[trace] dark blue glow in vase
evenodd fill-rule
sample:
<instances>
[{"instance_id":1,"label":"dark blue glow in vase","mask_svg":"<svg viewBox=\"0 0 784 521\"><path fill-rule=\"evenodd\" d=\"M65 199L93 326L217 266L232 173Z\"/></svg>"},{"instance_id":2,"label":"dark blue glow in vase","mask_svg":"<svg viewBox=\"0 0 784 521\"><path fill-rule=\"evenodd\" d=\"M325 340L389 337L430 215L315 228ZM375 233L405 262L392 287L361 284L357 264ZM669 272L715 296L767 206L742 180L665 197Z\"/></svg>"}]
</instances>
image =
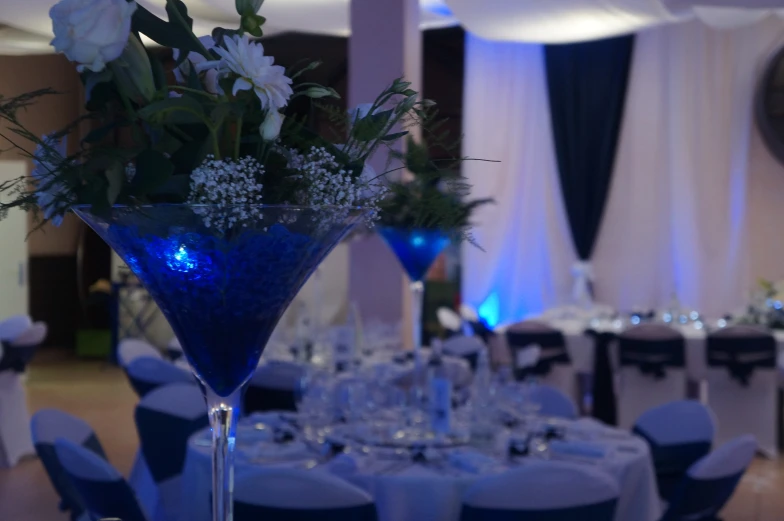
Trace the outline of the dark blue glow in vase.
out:
<instances>
[{"instance_id":1,"label":"dark blue glow in vase","mask_svg":"<svg viewBox=\"0 0 784 521\"><path fill-rule=\"evenodd\" d=\"M170 205L150 205L135 207L116 206L103 213L93 213L89 207L77 207L73 210L114 249L144 285L171 325L195 374L206 385L208 406L213 432L213 520L231 520L231 459L241 387L254 373L266 343L284 311L318 265L355 224L363 220L364 210L329 207Z\"/></svg>"},{"instance_id":2,"label":"dark blue glow in vase","mask_svg":"<svg viewBox=\"0 0 784 521\"><path fill-rule=\"evenodd\" d=\"M436 229L409 229L389 227L378 227L378 231L400 262L412 282L423 280L428 271L438 256L450 243L450 236L443 231Z\"/></svg>"}]
</instances>

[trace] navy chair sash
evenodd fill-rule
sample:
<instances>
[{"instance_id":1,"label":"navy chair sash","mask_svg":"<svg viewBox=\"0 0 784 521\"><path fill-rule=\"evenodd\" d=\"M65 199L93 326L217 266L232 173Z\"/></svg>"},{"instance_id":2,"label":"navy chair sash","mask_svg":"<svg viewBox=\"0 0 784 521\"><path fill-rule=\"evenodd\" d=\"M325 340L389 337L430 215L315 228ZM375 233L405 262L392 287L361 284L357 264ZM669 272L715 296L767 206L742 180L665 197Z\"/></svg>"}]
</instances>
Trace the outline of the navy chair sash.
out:
<instances>
[{"instance_id":1,"label":"navy chair sash","mask_svg":"<svg viewBox=\"0 0 784 521\"><path fill-rule=\"evenodd\" d=\"M662 445L653 440L647 433L634 426L632 432L646 441L649 445L656 475L659 493L660 497L669 502L675 489L684 477L691 465L709 453L712 445L709 440L683 443Z\"/></svg>"},{"instance_id":2,"label":"navy chair sash","mask_svg":"<svg viewBox=\"0 0 784 521\"><path fill-rule=\"evenodd\" d=\"M136 378L132 376L126 372L126 375L132 387L138 396L142 398L147 394L152 391L165 384L162 382L158 382Z\"/></svg>"},{"instance_id":3,"label":"navy chair sash","mask_svg":"<svg viewBox=\"0 0 784 521\"><path fill-rule=\"evenodd\" d=\"M71 475L70 478L80 496L83 500L87 510L96 518L117 518L123 521L147 521L146 517L140 506L134 493L125 480L107 481L88 480Z\"/></svg>"},{"instance_id":4,"label":"navy chair sash","mask_svg":"<svg viewBox=\"0 0 784 521\"><path fill-rule=\"evenodd\" d=\"M153 478L157 484L181 474L184 465L187 449L187 440L194 433L206 427L209 423L205 405L205 414L195 419L187 419L175 416L159 411L143 408L137 408L135 418L141 439L141 451Z\"/></svg>"},{"instance_id":5,"label":"navy chair sash","mask_svg":"<svg viewBox=\"0 0 784 521\"><path fill-rule=\"evenodd\" d=\"M658 380L666 378L666 367L672 367L681 368L685 367L685 342L683 338L678 338L659 340L645 340L629 338L621 336L619 340L619 360L620 366L637 366L642 373Z\"/></svg>"},{"instance_id":6,"label":"navy chair sash","mask_svg":"<svg viewBox=\"0 0 784 521\"><path fill-rule=\"evenodd\" d=\"M8 342L4 341L0 341L3 347L2 356L0 360L0 371L10 370L19 373L23 373L34 355L38 347L37 345L31 346L13 346Z\"/></svg>"},{"instance_id":7,"label":"navy chair sash","mask_svg":"<svg viewBox=\"0 0 784 521\"><path fill-rule=\"evenodd\" d=\"M617 500L613 499L603 502L589 505L553 510L518 510L478 508L463 504L460 521L592 521L612 521L614 518Z\"/></svg>"},{"instance_id":8,"label":"navy chair sash","mask_svg":"<svg viewBox=\"0 0 784 521\"><path fill-rule=\"evenodd\" d=\"M589 328L584 333L594 339L594 360L592 389L593 405L592 411L593 417L609 425L617 425L617 408L613 385L612 367L610 361L610 345L618 336L612 332L598 332Z\"/></svg>"},{"instance_id":9,"label":"navy chair sash","mask_svg":"<svg viewBox=\"0 0 784 521\"><path fill-rule=\"evenodd\" d=\"M275 389L253 385L249 385L245 391L243 401L243 405L245 414L249 414L253 412L264 412L273 410L288 411L296 412L296 407L295 394L293 390L289 390Z\"/></svg>"},{"instance_id":10,"label":"navy chair sash","mask_svg":"<svg viewBox=\"0 0 784 521\"><path fill-rule=\"evenodd\" d=\"M35 443L35 450L52 483L53 487L60 497L59 510L68 511L72 520L78 519L86 509L76 489L66 471L61 465L53 444L47 443ZM82 446L92 451L106 460L106 456L98 439L95 434L91 434L86 440L82 442Z\"/></svg>"},{"instance_id":11,"label":"navy chair sash","mask_svg":"<svg viewBox=\"0 0 784 521\"><path fill-rule=\"evenodd\" d=\"M175 362L183 357L184 355L183 351L181 349L167 348L166 353L169 358L172 362Z\"/></svg>"},{"instance_id":12,"label":"navy chair sash","mask_svg":"<svg viewBox=\"0 0 784 521\"><path fill-rule=\"evenodd\" d=\"M507 342L514 358L518 351L526 348L534 344L539 345L541 349L540 359L534 368L515 369L515 379L522 380L531 374L542 376L549 374L554 364L565 365L571 364L571 360L567 351L564 336L560 331L544 332L513 332L506 332Z\"/></svg>"},{"instance_id":13,"label":"navy chair sash","mask_svg":"<svg viewBox=\"0 0 784 521\"><path fill-rule=\"evenodd\" d=\"M490 339L494 337L497 334L489 328L485 322L480 320L481 321L468 321L473 330L475 335L479 336L487 345Z\"/></svg>"},{"instance_id":14,"label":"navy chair sash","mask_svg":"<svg viewBox=\"0 0 784 521\"><path fill-rule=\"evenodd\" d=\"M776 367L776 343L774 338L770 335L754 337L732 337L708 336L706 349L707 363L708 367L725 367L732 378L743 386L747 386L756 368L767 368L772 369Z\"/></svg>"},{"instance_id":15,"label":"navy chair sash","mask_svg":"<svg viewBox=\"0 0 784 521\"><path fill-rule=\"evenodd\" d=\"M721 478L705 480L697 480L687 476L680 482L671 497L668 509L660 521L718 521L717 515L732 495L743 474L741 473Z\"/></svg>"},{"instance_id":16,"label":"navy chair sash","mask_svg":"<svg viewBox=\"0 0 784 521\"><path fill-rule=\"evenodd\" d=\"M362 521L378 521L377 513L374 503L351 507L323 509L312 509L292 510L253 505L235 501L234 508L234 521Z\"/></svg>"}]
</instances>

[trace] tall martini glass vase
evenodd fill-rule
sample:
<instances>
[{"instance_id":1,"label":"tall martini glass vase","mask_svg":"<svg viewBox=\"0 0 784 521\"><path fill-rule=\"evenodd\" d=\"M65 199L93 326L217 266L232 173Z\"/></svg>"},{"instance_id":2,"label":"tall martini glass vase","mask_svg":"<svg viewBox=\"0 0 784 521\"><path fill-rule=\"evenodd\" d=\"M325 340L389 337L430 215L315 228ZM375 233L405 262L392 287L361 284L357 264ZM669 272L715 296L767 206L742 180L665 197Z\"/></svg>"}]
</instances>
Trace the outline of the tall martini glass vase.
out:
<instances>
[{"instance_id":1,"label":"tall martini glass vase","mask_svg":"<svg viewBox=\"0 0 784 521\"><path fill-rule=\"evenodd\" d=\"M197 378L204 384L212 433L213 521L232 521L233 452L241 389L255 371L266 343L282 314L316 267L355 224L363 220L364 210L343 208L248 205L150 205L130 207L118 206L99 211L81 205L73 210L115 250L144 285L170 323Z\"/></svg>"},{"instance_id":2,"label":"tall martini glass vase","mask_svg":"<svg viewBox=\"0 0 784 521\"><path fill-rule=\"evenodd\" d=\"M421 365L422 319L424 288L424 278L435 260L439 255L450 243L450 237L448 233L439 229L410 228L377 226L378 232L393 252L404 269L409 279L409 288L411 296L412 343L414 351L415 363L416 386L420 386L423 369Z\"/></svg>"}]
</instances>

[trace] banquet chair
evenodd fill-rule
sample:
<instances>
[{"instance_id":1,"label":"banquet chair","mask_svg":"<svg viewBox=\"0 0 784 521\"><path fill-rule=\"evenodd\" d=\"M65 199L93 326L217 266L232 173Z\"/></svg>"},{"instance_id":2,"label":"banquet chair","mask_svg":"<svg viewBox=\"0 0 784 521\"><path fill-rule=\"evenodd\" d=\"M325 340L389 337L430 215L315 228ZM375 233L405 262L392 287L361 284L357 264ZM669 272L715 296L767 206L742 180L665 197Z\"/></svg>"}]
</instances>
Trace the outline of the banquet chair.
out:
<instances>
[{"instance_id":1,"label":"banquet chair","mask_svg":"<svg viewBox=\"0 0 784 521\"><path fill-rule=\"evenodd\" d=\"M479 337L473 336L456 335L449 338L444 341L442 346L442 350L444 354L464 359L468 362L472 370L475 370L478 362L479 353L486 348L485 344Z\"/></svg>"},{"instance_id":2,"label":"banquet chair","mask_svg":"<svg viewBox=\"0 0 784 521\"><path fill-rule=\"evenodd\" d=\"M238 476L235 483L234 496L234 521L377 521L376 507L371 496L362 490L337 477L325 473L289 468L269 468Z\"/></svg>"},{"instance_id":3,"label":"banquet chair","mask_svg":"<svg viewBox=\"0 0 784 521\"><path fill-rule=\"evenodd\" d=\"M681 481L692 464L710 452L716 429L713 413L705 406L697 401L689 400L679 400L655 407L642 414L635 423L632 432L646 440L649 446L656 474L659 494L665 500L669 500L676 485Z\"/></svg>"},{"instance_id":4,"label":"banquet chair","mask_svg":"<svg viewBox=\"0 0 784 521\"><path fill-rule=\"evenodd\" d=\"M758 446L754 436L744 435L728 442L698 461L689 468L686 475L673 492L671 499L660 521L718 521L717 515L732 496L737 486L754 457Z\"/></svg>"},{"instance_id":5,"label":"banquet chair","mask_svg":"<svg viewBox=\"0 0 784 521\"><path fill-rule=\"evenodd\" d=\"M572 400L557 388L547 385L535 385L531 390L530 398L534 403L538 405L538 413L544 416L571 419L576 419L578 415L576 406Z\"/></svg>"},{"instance_id":6,"label":"banquet chair","mask_svg":"<svg viewBox=\"0 0 784 521\"><path fill-rule=\"evenodd\" d=\"M13 467L24 457L35 453L30 434L30 417L27 406L27 397L22 375L25 371L28 364L47 335L47 325L42 322L36 322L23 331L17 333L13 339L4 341L4 347L0 356L0 467Z\"/></svg>"},{"instance_id":7,"label":"banquet chair","mask_svg":"<svg viewBox=\"0 0 784 521\"><path fill-rule=\"evenodd\" d=\"M47 474L54 489L60 497L59 510L70 513L70 518L74 521L88 521L89 517L85 512L85 508L81 499L60 462L55 451L55 441L59 438L66 439L91 451L105 459L105 453L93 429L85 421L64 412L54 409L42 409L34 414L31 421L32 440L37 454Z\"/></svg>"},{"instance_id":8,"label":"banquet chair","mask_svg":"<svg viewBox=\"0 0 784 521\"><path fill-rule=\"evenodd\" d=\"M541 322L533 321L523 321L509 327L505 333L510 352L516 379L521 380L531 372L528 368L521 367L519 363L524 349L532 345L538 345L541 350L537 365L532 371L537 377L540 382L557 388L573 400L577 400L579 397L577 377L570 358L563 333Z\"/></svg>"},{"instance_id":9,"label":"banquet chair","mask_svg":"<svg viewBox=\"0 0 784 521\"><path fill-rule=\"evenodd\" d=\"M150 392L162 386L175 383L196 384L196 380L193 374L184 369L179 367L168 361L161 358L142 356L131 361L125 368L126 375L132 387L138 396L142 398Z\"/></svg>"},{"instance_id":10,"label":"banquet chair","mask_svg":"<svg viewBox=\"0 0 784 521\"><path fill-rule=\"evenodd\" d=\"M184 356L184 352L180 343L176 336L174 336L167 345L166 349L166 353L170 361L175 361L175 362Z\"/></svg>"},{"instance_id":11,"label":"banquet chair","mask_svg":"<svg viewBox=\"0 0 784 521\"><path fill-rule=\"evenodd\" d=\"M436 312L439 323L449 336L460 334L463 332L463 320L460 315L451 309L446 307L439 307Z\"/></svg>"},{"instance_id":12,"label":"banquet chair","mask_svg":"<svg viewBox=\"0 0 784 521\"><path fill-rule=\"evenodd\" d=\"M131 338L127 338L120 341L117 350L117 356L119 365L124 368L128 366L133 361L142 357L148 357L162 359L163 357L160 351L155 347L143 340Z\"/></svg>"},{"instance_id":13,"label":"banquet chair","mask_svg":"<svg viewBox=\"0 0 784 521\"><path fill-rule=\"evenodd\" d=\"M176 519L182 500L182 483L181 478L187 451L187 444L189 437L209 424L205 399L201 389L195 384L177 383L160 387L147 394L138 404L135 411L135 422L140 441L141 452L157 489L157 500L154 507L148 505L153 521L163 521Z\"/></svg>"},{"instance_id":14,"label":"banquet chair","mask_svg":"<svg viewBox=\"0 0 784 521\"><path fill-rule=\"evenodd\" d=\"M768 331L746 326L733 326L718 331L708 336L706 348L707 354L707 369L706 376L709 406L716 415L718 423L716 442L722 443L744 434L752 434L756 437L761 451L772 458L777 454L777 406L778 374L776 366L776 341Z\"/></svg>"},{"instance_id":15,"label":"banquet chair","mask_svg":"<svg viewBox=\"0 0 784 521\"><path fill-rule=\"evenodd\" d=\"M12 340L17 337L23 332L31 327L33 323L31 317L27 315L15 315L0 321L0 342Z\"/></svg>"},{"instance_id":16,"label":"banquet chair","mask_svg":"<svg viewBox=\"0 0 784 521\"><path fill-rule=\"evenodd\" d=\"M685 342L683 336L676 330L665 325L653 324L645 324L631 328L619 335L617 346L617 356L611 356L616 360L615 373L616 386L615 391L617 406L619 428L630 429L641 414L650 409L673 401L685 399L687 395L687 379L685 357Z\"/></svg>"},{"instance_id":17,"label":"banquet chair","mask_svg":"<svg viewBox=\"0 0 784 521\"><path fill-rule=\"evenodd\" d=\"M296 411L295 393L299 386L302 379L305 375L305 367L300 364L290 362L274 361L261 366L256 371L247 385L243 399L243 409L245 413L272 411Z\"/></svg>"},{"instance_id":18,"label":"banquet chair","mask_svg":"<svg viewBox=\"0 0 784 521\"><path fill-rule=\"evenodd\" d=\"M149 521L134 492L122 475L107 461L89 449L63 438L57 438L55 442L55 453L73 487L81 498L84 506L92 519L115 518L125 521Z\"/></svg>"},{"instance_id":19,"label":"banquet chair","mask_svg":"<svg viewBox=\"0 0 784 521\"><path fill-rule=\"evenodd\" d=\"M496 335L493 331L487 324L478 314L474 308L465 304L461 304L460 309L460 314L464 322L470 326L474 335L479 336L487 344L492 336Z\"/></svg>"},{"instance_id":20,"label":"banquet chair","mask_svg":"<svg viewBox=\"0 0 784 521\"><path fill-rule=\"evenodd\" d=\"M557 461L532 461L519 468L479 480L466 491L464 498L460 521L485 521L490 520L511 521L613 521L620 487L615 479L598 468L573 463Z\"/></svg>"}]
</instances>

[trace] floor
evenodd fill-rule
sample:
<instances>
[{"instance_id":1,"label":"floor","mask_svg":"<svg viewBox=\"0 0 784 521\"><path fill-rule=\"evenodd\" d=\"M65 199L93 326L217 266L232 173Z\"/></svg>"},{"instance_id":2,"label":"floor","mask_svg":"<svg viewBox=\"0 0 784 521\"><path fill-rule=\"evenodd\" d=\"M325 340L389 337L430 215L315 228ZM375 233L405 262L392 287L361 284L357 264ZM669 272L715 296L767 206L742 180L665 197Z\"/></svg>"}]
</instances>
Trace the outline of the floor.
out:
<instances>
[{"instance_id":1,"label":"floor","mask_svg":"<svg viewBox=\"0 0 784 521\"><path fill-rule=\"evenodd\" d=\"M119 369L99 362L76 361L57 352L43 352L37 359L30 371L28 381L30 411L51 407L58 408L79 416L91 424L96 431L112 463L126 475L130 470L138 443L132 416L136 398ZM69 518L57 509L57 498L40 463L31 457L12 470L0 470L0 521L65 521ZM756 461L723 514L724 521L782 521L784 514L784 460L772 461L760 459Z\"/></svg>"}]
</instances>

